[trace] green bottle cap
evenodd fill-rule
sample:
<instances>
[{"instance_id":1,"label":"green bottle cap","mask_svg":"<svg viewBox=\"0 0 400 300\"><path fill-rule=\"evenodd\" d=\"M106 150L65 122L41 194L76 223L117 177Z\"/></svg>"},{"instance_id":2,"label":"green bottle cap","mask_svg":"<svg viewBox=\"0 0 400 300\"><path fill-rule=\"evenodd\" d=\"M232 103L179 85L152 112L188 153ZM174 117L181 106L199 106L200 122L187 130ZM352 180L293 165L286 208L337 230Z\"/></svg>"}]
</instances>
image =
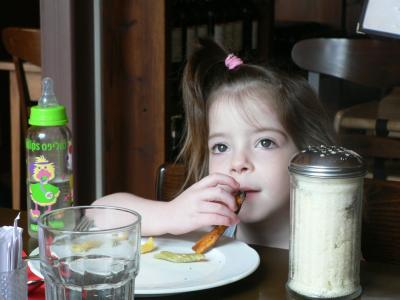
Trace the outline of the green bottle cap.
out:
<instances>
[{"instance_id":1,"label":"green bottle cap","mask_svg":"<svg viewBox=\"0 0 400 300\"><path fill-rule=\"evenodd\" d=\"M31 112L30 117L28 122L30 125L41 126L60 126L64 125L68 123L68 119L66 114L65 107L61 105L54 106L42 108L39 105L31 107Z\"/></svg>"},{"instance_id":2,"label":"green bottle cap","mask_svg":"<svg viewBox=\"0 0 400 300\"><path fill-rule=\"evenodd\" d=\"M64 125L68 123L68 119L66 113L65 106L59 105L55 96L53 86L53 82L51 78L47 77L42 80L42 94L40 98L37 106L31 107L30 117L28 121L29 125L42 126L60 126Z\"/></svg>"}]
</instances>

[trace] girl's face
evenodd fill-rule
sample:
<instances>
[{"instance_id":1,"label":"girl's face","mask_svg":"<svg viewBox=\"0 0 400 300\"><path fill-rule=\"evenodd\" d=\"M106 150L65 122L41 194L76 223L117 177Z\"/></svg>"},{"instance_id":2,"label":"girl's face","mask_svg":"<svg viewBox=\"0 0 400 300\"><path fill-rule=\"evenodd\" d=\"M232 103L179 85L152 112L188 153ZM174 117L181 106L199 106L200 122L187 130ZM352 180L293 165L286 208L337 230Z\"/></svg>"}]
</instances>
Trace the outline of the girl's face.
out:
<instances>
[{"instance_id":1,"label":"girl's face","mask_svg":"<svg viewBox=\"0 0 400 300\"><path fill-rule=\"evenodd\" d=\"M289 181L288 166L290 158L298 151L291 138L284 129L272 105L251 99L241 99L243 106L237 106L234 102L221 99L214 100L209 110L209 136L208 140L209 156L209 173L217 172L230 175L240 183L240 189L247 192L247 196L240 213L240 217L243 222L258 222L268 217L288 203L289 197Z\"/></svg>"}]
</instances>

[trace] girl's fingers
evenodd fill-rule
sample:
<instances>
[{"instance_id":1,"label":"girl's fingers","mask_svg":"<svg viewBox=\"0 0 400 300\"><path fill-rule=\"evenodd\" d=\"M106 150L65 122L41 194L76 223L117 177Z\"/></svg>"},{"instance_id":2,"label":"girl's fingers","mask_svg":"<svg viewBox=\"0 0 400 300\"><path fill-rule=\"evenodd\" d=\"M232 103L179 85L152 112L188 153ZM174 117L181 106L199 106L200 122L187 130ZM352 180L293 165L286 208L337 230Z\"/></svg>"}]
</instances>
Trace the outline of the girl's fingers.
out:
<instances>
[{"instance_id":1,"label":"girl's fingers","mask_svg":"<svg viewBox=\"0 0 400 300\"><path fill-rule=\"evenodd\" d=\"M227 192L224 187L218 186L216 187L208 188L195 191L189 198L194 201L192 202L197 205L204 204L206 205L212 202L216 202L222 204L227 209L231 210L233 212L237 210L237 204L234 197L231 192Z\"/></svg>"},{"instance_id":2,"label":"girl's fingers","mask_svg":"<svg viewBox=\"0 0 400 300\"><path fill-rule=\"evenodd\" d=\"M206 199L210 202L219 202L223 204L228 207L232 211L236 211L237 209L237 204L234 197L231 192L228 192L222 187L220 185L209 190Z\"/></svg>"},{"instance_id":3,"label":"girl's fingers","mask_svg":"<svg viewBox=\"0 0 400 300\"><path fill-rule=\"evenodd\" d=\"M224 216L232 220L236 220L237 218L236 214L230 209L225 205L217 202L202 202L200 205L199 209L199 213L204 214L202 213L208 214L212 214L217 215Z\"/></svg>"},{"instance_id":4,"label":"girl's fingers","mask_svg":"<svg viewBox=\"0 0 400 300\"><path fill-rule=\"evenodd\" d=\"M214 173L204 178L197 183L197 186L200 188L215 187L219 185L223 185L229 187L233 190L238 190L240 186L238 182L232 177L224 174L218 173Z\"/></svg>"},{"instance_id":5,"label":"girl's fingers","mask_svg":"<svg viewBox=\"0 0 400 300\"><path fill-rule=\"evenodd\" d=\"M204 178L190 187L168 204L168 206L176 219L181 219L180 226L171 226L169 233L180 234L197 229L204 226L217 225L223 225L228 226L239 223L239 218L235 213L237 206L234 195L239 188L238 182L233 178L227 175L221 174L213 174Z\"/></svg>"},{"instance_id":6,"label":"girl's fingers","mask_svg":"<svg viewBox=\"0 0 400 300\"><path fill-rule=\"evenodd\" d=\"M234 211L237 209L237 205L235 199L233 195L238 189L239 185L232 177L222 174L213 174L206 177L188 189L188 192L192 192L196 193L195 199L200 200L221 202Z\"/></svg>"}]
</instances>

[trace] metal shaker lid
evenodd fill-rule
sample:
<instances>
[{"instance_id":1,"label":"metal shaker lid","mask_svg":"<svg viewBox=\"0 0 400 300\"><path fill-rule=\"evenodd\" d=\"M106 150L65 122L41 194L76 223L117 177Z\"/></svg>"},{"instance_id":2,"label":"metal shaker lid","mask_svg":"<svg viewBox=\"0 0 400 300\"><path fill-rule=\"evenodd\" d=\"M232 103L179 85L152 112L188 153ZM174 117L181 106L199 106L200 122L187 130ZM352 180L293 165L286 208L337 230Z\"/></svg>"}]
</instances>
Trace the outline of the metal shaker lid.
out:
<instances>
[{"instance_id":1,"label":"metal shaker lid","mask_svg":"<svg viewBox=\"0 0 400 300\"><path fill-rule=\"evenodd\" d=\"M362 157L355 152L342 147L321 145L319 146L308 146L308 148L303 150L292 157L289 167L289 171L293 173L312 177L331 178L344 178L364 176L366 173L366 166Z\"/></svg>"}]
</instances>

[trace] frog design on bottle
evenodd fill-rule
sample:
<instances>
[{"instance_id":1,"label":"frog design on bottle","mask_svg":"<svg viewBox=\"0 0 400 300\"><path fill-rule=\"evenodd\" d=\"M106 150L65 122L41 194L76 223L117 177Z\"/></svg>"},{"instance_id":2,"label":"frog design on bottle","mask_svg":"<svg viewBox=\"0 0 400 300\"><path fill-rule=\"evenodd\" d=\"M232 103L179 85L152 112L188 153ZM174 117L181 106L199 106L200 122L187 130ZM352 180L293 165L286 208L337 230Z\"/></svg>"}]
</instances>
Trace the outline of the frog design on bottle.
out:
<instances>
[{"instance_id":1,"label":"frog design on bottle","mask_svg":"<svg viewBox=\"0 0 400 300\"><path fill-rule=\"evenodd\" d=\"M42 155L36 158L35 161L29 166L29 170L32 175L33 180L38 183L30 183L29 189L32 202L35 204L35 208L30 211L31 216L33 220L37 220L40 215L39 205L40 207L48 206L46 211L51 211L51 207L57 202L57 199L60 194L60 189L56 186L49 183L49 181L53 180L55 176L55 168L54 163L50 162Z\"/></svg>"}]
</instances>

